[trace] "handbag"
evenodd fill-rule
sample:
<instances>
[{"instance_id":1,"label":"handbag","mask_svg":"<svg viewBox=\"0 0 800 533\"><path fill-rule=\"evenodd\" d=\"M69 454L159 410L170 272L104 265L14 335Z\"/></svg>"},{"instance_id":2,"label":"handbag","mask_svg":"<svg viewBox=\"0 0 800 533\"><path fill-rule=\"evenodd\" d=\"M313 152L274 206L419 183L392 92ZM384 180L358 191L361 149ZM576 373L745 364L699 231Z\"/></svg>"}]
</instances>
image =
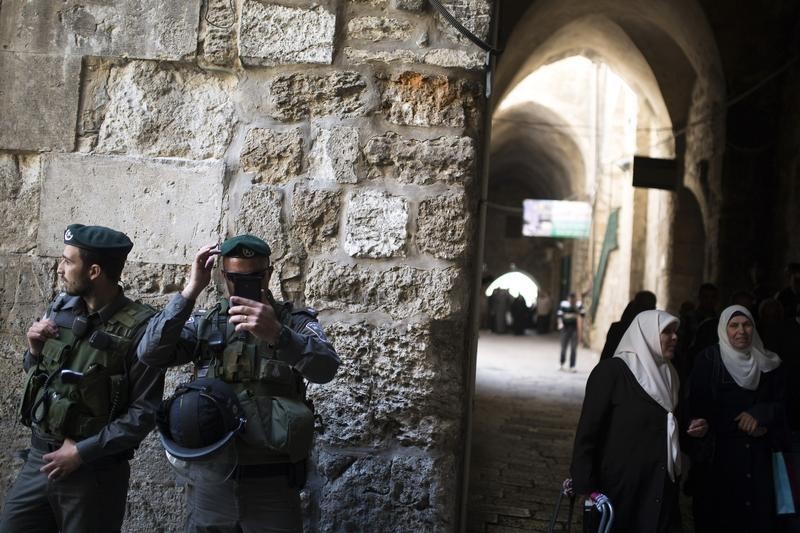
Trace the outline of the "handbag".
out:
<instances>
[{"instance_id":1,"label":"handbag","mask_svg":"<svg viewBox=\"0 0 800 533\"><path fill-rule=\"evenodd\" d=\"M794 497L783 452L772 452L772 464L774 491L775 495L776 513L779 516L794 515L796 512L794 501Z\"/></svg>"}]
</instances>

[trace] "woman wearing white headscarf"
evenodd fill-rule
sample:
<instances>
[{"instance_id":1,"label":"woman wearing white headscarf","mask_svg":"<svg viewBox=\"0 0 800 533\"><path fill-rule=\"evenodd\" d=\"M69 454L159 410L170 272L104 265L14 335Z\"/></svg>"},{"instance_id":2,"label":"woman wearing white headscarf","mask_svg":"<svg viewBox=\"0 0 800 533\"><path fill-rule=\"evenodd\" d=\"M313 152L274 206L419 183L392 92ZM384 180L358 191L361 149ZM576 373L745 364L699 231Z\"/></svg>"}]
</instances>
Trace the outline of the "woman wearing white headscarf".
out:
<instances>
[{"instance_id":1,"label":"woman wearing white headscarf","mask_svg":"<svg viewBox=\"0 0 800 533\"><path fill-rule=\"evenodd\" d=\"M775 531L776 522L771 460L771 451L781 449L784 436L784 381L780 357L765 348L755 328L752 314L744 306L733 305L722 311L718 325L719 342L699 354L689 380L688 409L691 420L687 432L693 438L692 449L693 467L702 472L694 498L696 532L766 532Z\"/></svg>"},{"instance_id":2,"label":"woman wearing white headscarf","mask_svg":"<svg viewBox=\"0 0 800 533\"><path fill-rule=\"evenodd\" d=\"M624 334L612 358L600 362L589 376L581 416L576 434L571 471L575 491L581 495L597 491L609 497L615 512L614 531L632 533L659 533L681 531L678 503L678 481L681 471L680 452L678 444L679 430L675 415L679 386L677 374L671 363L677 341L678 319L664 311L652 310L638 314Z\"/></svg>"}]
</instances>

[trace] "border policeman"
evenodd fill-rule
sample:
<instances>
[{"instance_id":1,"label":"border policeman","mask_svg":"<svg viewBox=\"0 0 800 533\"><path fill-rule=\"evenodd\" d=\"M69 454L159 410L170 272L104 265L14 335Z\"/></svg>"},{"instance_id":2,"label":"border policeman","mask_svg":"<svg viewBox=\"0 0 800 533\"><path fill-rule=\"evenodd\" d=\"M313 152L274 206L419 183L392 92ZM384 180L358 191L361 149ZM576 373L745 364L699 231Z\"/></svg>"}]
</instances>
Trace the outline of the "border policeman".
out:
<instances>
[{"instance_id":1,"label":"border policeman","mask_svg":"<svg viewBox=\"0 0 800 533\"><path fill-rule=\"evenodd\" d=\"M50 305L44 318L34 323L27 332L28 349L23 356L27 379L20 411L21 421L32 429L31 447L24 465L7 495L0 521L0 533L18 533L24 531L100 532L120 530L124 517L130 470L128 461L142 440L154 427L154 414L163 393L163 372L140 363L136 355L136 346L144 332L144 326L155 312L151 307L128 299L118 284L128 254L133 244L125 234L105 227L71 224L64 233L64 250L57 271L63 291Z\"/></svg>"},{"instance_id":2,"label":"border policeman","mask_svg":"<svg viewBox=\"0 0 800 533\"><path fill-rule=\"evenodd\" d=\"M192 476L187 477L188 517L186 531L302 531L299 492L305 480L305 464L313 439L313 413L305 397L305 380L323 384L333 378L340 362L316 319L316 312L309 308L295 308L288 302L277 303L268 288L273 269L269 261L270 248L262 239L249 235L240 235L227 240L217 249L216 245L206 245L197 252L188 284L150 323L139 351L140 360L152 366L165 367L193 362L196 377L221 379L233 386L247 419L246 430L234 440L238 464L223 483L205 482ZM222 256L222 268L230 298L220 300L213 308L191 314L196 299L209 283L216 254ZM168 420L164 427L198 428L184 420ZM178 417L182 411L172 408L167 412ZM170 439L166 439L162 438L170 452Z\"/></svg>"}]
</instances>

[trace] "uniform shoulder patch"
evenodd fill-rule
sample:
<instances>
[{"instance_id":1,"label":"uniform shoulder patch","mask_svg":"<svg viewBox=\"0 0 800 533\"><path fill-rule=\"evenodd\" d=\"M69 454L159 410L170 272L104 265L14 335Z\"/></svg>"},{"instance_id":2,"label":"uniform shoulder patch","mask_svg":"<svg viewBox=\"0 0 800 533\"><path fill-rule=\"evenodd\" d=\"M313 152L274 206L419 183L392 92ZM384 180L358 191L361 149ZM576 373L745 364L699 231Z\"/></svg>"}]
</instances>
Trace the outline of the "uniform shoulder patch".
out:
<instances>
[{"instance_id":1,"label":"uniform shoulder patch","mask_svg":"<svg viewBox=\"0 0 800 533\"><path fill-rule=\"evenodd\" d=\"M308 330L312 334L316 336L321 339L325 339L324 333L319 323L315 321L310 321L305 324L304 330Z\"/></svg>"}]
</instances>

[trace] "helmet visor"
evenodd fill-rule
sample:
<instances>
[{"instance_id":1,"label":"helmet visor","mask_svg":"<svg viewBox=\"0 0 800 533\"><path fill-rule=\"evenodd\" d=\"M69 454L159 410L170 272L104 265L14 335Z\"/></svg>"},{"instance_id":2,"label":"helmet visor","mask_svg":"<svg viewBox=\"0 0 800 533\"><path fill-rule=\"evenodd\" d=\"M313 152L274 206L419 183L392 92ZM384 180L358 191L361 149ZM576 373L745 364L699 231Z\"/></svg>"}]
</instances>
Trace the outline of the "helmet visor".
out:
<instances>
[{"instance_id":1,"label":"helmet visor","mask_svg":"<svg viewBox=\"0 0 800 533\"><path fill-rule=\"evenodd\" d=\"M222 484L230 478L238 465L237 446L231 441L212 454L199 459L185 460L177 457L165 448L166 455L171 467L182 481L187 481L192 484Z\"/></svg>"}]
</instances>

